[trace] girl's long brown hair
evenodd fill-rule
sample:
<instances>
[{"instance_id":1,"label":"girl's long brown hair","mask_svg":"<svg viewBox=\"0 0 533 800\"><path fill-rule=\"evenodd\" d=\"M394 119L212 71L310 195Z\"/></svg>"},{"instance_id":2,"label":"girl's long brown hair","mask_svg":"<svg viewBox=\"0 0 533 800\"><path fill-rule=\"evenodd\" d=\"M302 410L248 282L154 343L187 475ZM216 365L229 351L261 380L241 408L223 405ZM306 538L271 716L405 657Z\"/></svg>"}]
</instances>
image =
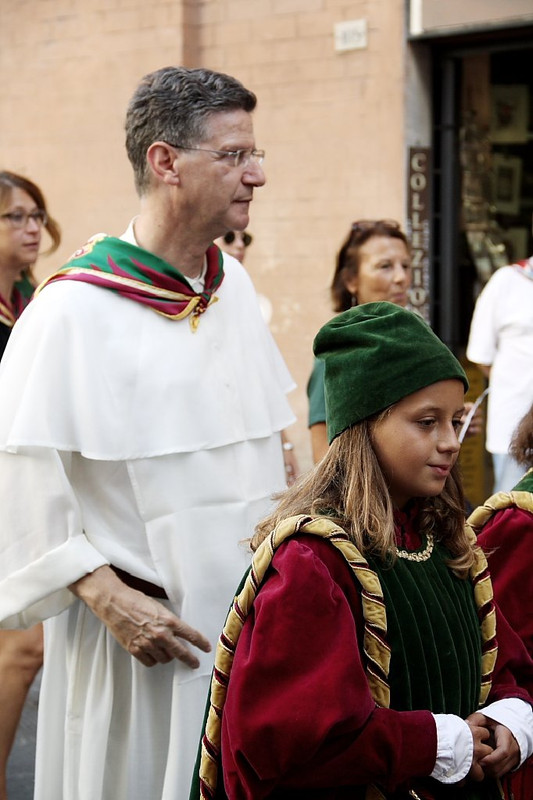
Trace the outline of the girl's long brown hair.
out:
<instances>
[{"instance_id":1,"label":"girl's long brown hair","mask_svg":"<svg viewBox=\"0 0 533 800\"><path fill-rule=\"evenodd\" d=\"M327 517L343 528L363 555L375 555L387 564L394 561L396 551L394 534L393 505L386 482L372 445L372 425L377 420L364 420L345 431L333 440L324 458L294 485L278 496L279 503L274 511L257 526L250 546L254 551L281 520L293 515L304 514ZM466 577L474 558L474 552L464 528L464 497L457 463L449 475L442 493L438 496L420 499L417 526L421 534L430 533L450 551L450 566L459 577Z\"/></svg>"}]
</instances>

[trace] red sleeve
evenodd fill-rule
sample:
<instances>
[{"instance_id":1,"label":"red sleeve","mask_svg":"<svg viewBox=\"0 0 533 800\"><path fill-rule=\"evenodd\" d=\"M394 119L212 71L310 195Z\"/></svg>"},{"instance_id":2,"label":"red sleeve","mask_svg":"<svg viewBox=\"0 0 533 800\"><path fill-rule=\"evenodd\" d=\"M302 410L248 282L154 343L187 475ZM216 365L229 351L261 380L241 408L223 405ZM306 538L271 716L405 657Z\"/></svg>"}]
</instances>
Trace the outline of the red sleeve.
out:
<instances>
[{"instance_id":1,"label":"red sleeve","mask_svg":"<svg viewBox=\"0 0 533 800\"><path fill-rule=\"evenodd\" d=\"M487 703L510 697L517 697L532 704L533 682L533 662L522 641L509 624L497 606L496 608L496 636L498 647L498 654L494 671L491 691Z\"/></svg>"},{"instance_id":2,"label":"red sleeve","mask_svg":"<svg viewBox=\"0 0 533 800\"><path fill-rule=\"evenodd\" d=\"M513 628L523 640L531 656L533 656L533 614L531 608L533 593L533 515L529 512L515 507L511 507L495 514L484 527L478 538L479 543L487 554L496 600L503 613Z\"/></svg>"},{"instance_id":3,"label":"red sleeve","mask_svg":"<svg viewBox=\"0 0 533 800\"><path fill-rule=\"evenodd\" d=\"M518 696L529 701L527 693L520 687L524 687L533 693L533 615L531 611L531 599L533 595L533 515L529 512L514 506L496 513L484 527L478 538L478 542L487 555L497 607L497 627L498 655L489 702L509 696Z\"/></svg>"},{"instance_id":4,"label":"red sleeve","mask_svg":"<svg viewBox=\"0 0 533 800\"><path fill-rule=\"evenodd\" d=\"M360 657L361 617L360 600L351 571L340 554L326 541L310 536L289 540L276 552L272 566L243 629L234 660L222 724L222 759L226 790L231 800L261 800L277 788L298 789L356 786L376 781L391 790L411 777L430 775L436 760L436 727L429 711L401 712L375 708Z\"/></svg>"}]
</instances>

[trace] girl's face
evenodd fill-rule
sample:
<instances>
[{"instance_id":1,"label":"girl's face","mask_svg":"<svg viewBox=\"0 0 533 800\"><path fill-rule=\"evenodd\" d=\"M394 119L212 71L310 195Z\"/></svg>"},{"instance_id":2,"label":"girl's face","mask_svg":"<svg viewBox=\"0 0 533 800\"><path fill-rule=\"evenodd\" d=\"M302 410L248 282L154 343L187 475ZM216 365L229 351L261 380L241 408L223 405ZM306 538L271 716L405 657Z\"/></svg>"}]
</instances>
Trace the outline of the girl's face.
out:
<instances>
[{"instance_id":1,"label":"girl's face","mask_svg":"<svg viewBox=\"0 0 533 800\"><path fill-rule=\"evenodd\" d=\"M408 301L408 290L411 284L412 271L411 266L411 259L405 243L400 239L387 236L372 236L358 249L358 273L346 279L345 284L349 292L357 297L358 304L381 301L387 301L405 307Z\"/></svg>"},{"instance_id":2,"label":"girl's face","mask_svg":"<svg viewBox=\"0 0 533 800\"><path fill-rule=\"evenodd\" d=\"M31 265L37 260L41 238L42 227L41 222L27 215L40 211L32 197L26 192L18 187L13 187L8 204L0 211L0 268L17 273ZM6 214L22 215L26 222L19 225L17 221L13 222L9 217L1 216Z\"/></svg>"},{"instance_id":3,"label":"girl's face","mask_svg":"<svg viewBox=\"0 0 533 800\"><path fill-rule=\"evenodd\" d=\"M447 478L457 459L460 448L457 436L461 425L460 421L464 408L464 387L460 380L450 379L435 383L404 398L394 405L385 417L372 426L373 447L389 488L394 505L401 510L412 497L429 497L438 495L443 489Z\"/></svg>"}]
</instances>

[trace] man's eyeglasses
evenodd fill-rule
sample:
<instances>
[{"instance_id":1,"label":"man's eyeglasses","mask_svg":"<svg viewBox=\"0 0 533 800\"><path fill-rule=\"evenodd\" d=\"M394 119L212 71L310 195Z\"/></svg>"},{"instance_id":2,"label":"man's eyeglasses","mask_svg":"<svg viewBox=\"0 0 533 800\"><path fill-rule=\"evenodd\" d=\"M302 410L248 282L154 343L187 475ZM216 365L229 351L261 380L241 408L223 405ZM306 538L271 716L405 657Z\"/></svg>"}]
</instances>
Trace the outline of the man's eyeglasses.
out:
<instances>
[{"instance_id":1,"label":"man's eyeglasses","mask_svg":"<svg viewBox=\"0 0 533 800\"><path fill-rule=\"evenodd\" d=\"M26 228L29 220L31 220L40 227L46 225L48 220L46 212L40 208L38 210L28 213L21 211L17 211L1 214L0 219L7 219L12 228L19 229Z\"/></svg>"},{"instance_id":2,"label":"man's eyeglasses","mask_svg":"<svg viewBox=\"0 0 533 800\"><path fill-rule=\"evenodd\" d=\"M246 167L252 161L260 165L263 163L265 156L265 151L250 148L231 151L219 150L197 147L188 147L173 143L167 142L172 147L184 150L206 152L217 155L220 159L228 162L235 167Z\"/></svg>"},{"instance_id":3,"label":"man's eyeglasses","mask_svg":"<svg viewBox=\"0 0 533 800\"><path fill-rule=\"evenodd\" d=\"M233 231L229 231L223 236L225 244L231 245L235 240L237 234ZM244 247L248 247L252 242L252 238L251 234L245 232L241 234Z\"/></svg>"}]
</instances>

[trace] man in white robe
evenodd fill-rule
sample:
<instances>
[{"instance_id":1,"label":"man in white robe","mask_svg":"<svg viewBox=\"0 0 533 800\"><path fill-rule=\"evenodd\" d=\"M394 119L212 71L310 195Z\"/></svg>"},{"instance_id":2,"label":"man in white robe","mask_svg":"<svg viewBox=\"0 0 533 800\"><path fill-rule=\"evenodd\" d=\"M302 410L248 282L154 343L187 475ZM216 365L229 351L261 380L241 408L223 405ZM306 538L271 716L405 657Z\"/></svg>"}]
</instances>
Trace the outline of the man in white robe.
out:
<instances>
[{"instance_id":1,"label":"man in white robe","mask_svg":"<svg viewBox=\"0 0 533 800\"><path fill-rule=\"evenodd\" d=\"M212 652L234 590L249 560L244 541L269 507L271 495L285 486L280 431L294 420L285 396L293 384L261 315L252 284L238 261L220 256L211 243L228 229L245 229L254 188L263 186L262 152L256 150L251 117L256 97L233 78L206 70L166 68L145 77L131 100L126 121L127 147L140 197L140 213L121 240L101 236L81 253L88 261L73 260L40 291L16 326L0 369L0 619L3 627L24 627L45 619L45 661L39 712L35 800L185 800L188 794L213 658ZM127 251L124 264L108 255L99 265L90 258L108 247Z\"/></svg>"}]
</instances>

